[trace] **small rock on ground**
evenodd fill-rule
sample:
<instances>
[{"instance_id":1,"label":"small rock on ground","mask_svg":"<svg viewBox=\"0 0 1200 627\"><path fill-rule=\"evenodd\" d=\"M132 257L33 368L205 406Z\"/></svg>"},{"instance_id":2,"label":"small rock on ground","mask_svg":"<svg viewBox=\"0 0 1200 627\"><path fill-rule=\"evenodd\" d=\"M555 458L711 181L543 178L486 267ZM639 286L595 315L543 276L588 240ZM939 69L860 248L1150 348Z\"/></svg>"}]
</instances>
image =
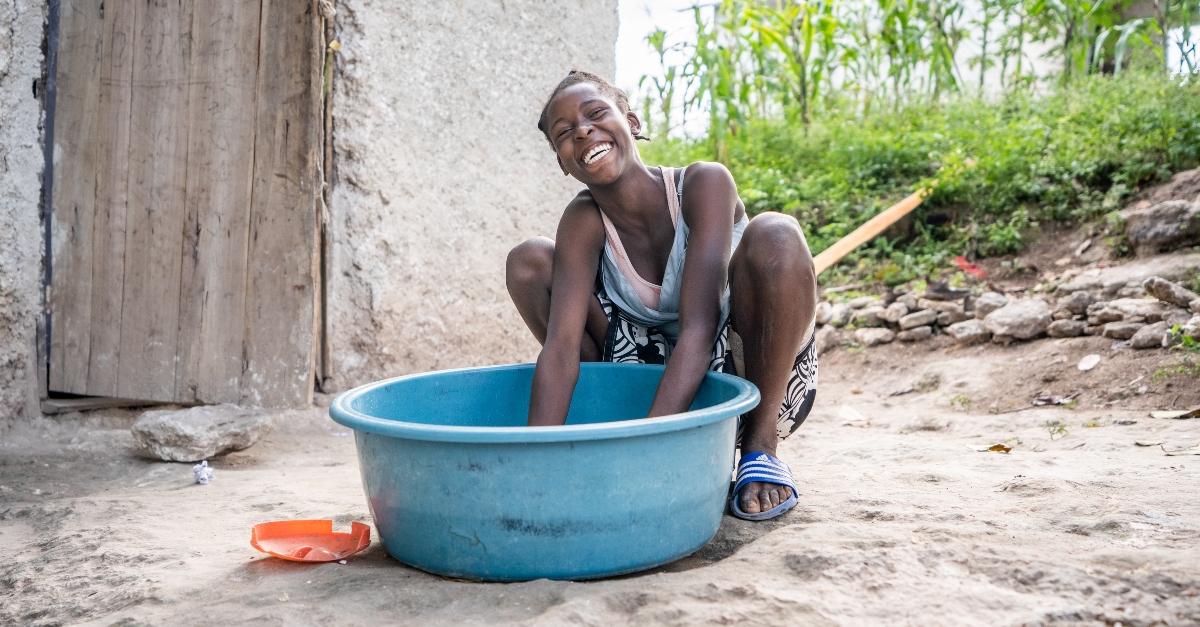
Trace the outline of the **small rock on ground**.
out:
<instances>
[{"instance_id":1,"label":"small rock on ground","mask_svg":"<svg viewBox=\"0 0 1200 627\"><path fill-rule=\"evenodd\" d=\"M832 315L832 304L827 301L821 301L816 305L815 312L815 320L818 325L823 325L828 324Z\"/></svg>"},{"instance_id":2,"label":"small rock on ground","mask_svg":"<svg viewBox=\"0 0 1200 627\"><path fill-rule=\"evenodd\" d=\"M869 347L890 343L895 340L895 333L888 329L884 328L863 328L855 330L855 338L862 346Z\"/></svg>"},{"instance_id":3,"label":"small rock on ground","mask_svg":"<svg viewBox=\"0 0 1200 627\"><path fill-rule=\"evenodd\" d=\"M1013 299L1003 307L988 314L984 320L988 330L993 334L993 340L997 336L1002 336L1020 340L1031 339L1040 335L1046 331L1052 321L1052 315L1049 307L1044 301L1035 298Z\"/></svg>"},{"instance_id":4,"label":"small rock on ground","mask_svg":"<svg viewBox=\"0 0 1200 627\"><path fill-rule=\"evenodd\" d=\"M1083 335L1087 326L1084 321L1068 320L1058 320L1051 323L1047 330L1047 334L1053 338L1058 338L1077 337Z\"/></svg>"},{"instance_id":5,"label":"small rock on ground","mask_svg":"<svg viewBox=\"0 0 1200 627\"><path fill-rule=\"evenodd\" d=\"M844 326L851 318L853 311L849 306L843 303L840 303L832 306L828 324L838 327Z\"/></svg>"},{"instance_id":6,"label":"small rock on ground","mask_svg":"<svg viewBox=\"0 0 1200 627\"><path fill-rule=\"evenodd\" d=\"M1168 323L1164 321L1159 322L1147 325L1138 330L1130 339L1132 348L1139 349L1159 348L1163 346L1164 337L1170 329Z\"/></svg>"},{"instance_id":7,"label":"small rock on ground","mask_svg":"<svg viewBox=\"0 0 1200 627\"><path fill-rule=\"evenodd\" d=\"M968 320L948 326L945 331L953 337L959 345L968 345L986 342L991 338L991 334L982 320Z\"/></svg>"},{"instance_id":8,"label":"small rock on ground","mask_svg":"<svg viewBox=\"0 0 1200 627\"><path fill-rule=\"evenodd\" d=\"M962 304L956 301L937 301L923 298L918 300L918 309L929 309L940 312L962 312L963 308Z\"/></svg>"},{"instance_id":9,"label":"small rock on ground","mask_svg":"<svg viewBox=\"0 0 1200 627\"><path fill-rule=\"evenodd\" d=\"M1066 311L1073 315L1082 315L1087 313L1088 307L1097 302L1097 297L1088 291L1080 290L1070 294L1067 298L1061 299L1057 304L1055 311Z\"/></svg>"},{"instance_id":10,"label":"small rock on ground","mask_svg":"<svg viewBox=\"0 0 1200 627\"><path fill-rule=\"evenodd\" d=\"M823 354L840 345L841 339L840 334L836 328L830 325L826 325L819 328L815 334L815 345L818 355Z\"/></svg>"},{"instance_id":11,"label":"small rock on ground","mask_svg":"<svg viewBox=\"0 0 1200 627\"><path fill-rule=\"evenodd\" d=\"M1136 322L1110 322L1104 326L1103 336L1107 338L1119 340L1129 340L1142 328L1146 326L1146 323Z\"/></svg>"},{"instance_id":12,"label":"small rock on ground","mask_svg":"<svg viewBox=\"0 0 1200 627\"><path fill-rule=\"evenodd\" d=\"M1139 257L1149 256L1200 242L1200 203L1190 200L1168 200L1143 208L1129 208L1121 212L1121 218L1126 222L1125 235Z\"/></svg>"},{"instance_id":13,"label":"small rock on ground","mask_svg":"<svg viewBox=\"0 0 1200 627\"><path fill-rule=\"evenodd\" d=\"M847 305L853 309L862 309L866 307L880 304L880 300L876 297L870 296L863 296L848 301Z\"/></svg>"},{"instance_id":14,"label":"small rock on ground","mask_svg":"<svg viewBox=\"0 0 1200 627\"><path fill-rule=\"evenodd\" d=\"M937 321L939 312L932 310L923 310L903 316L899 321L899 326L904 330L932 324Z\"/></svg>"},{"instance_id":15,"label":"small rock on ground","mask_svg":"<svg viewBox=\"0 0 1200 627\"><path fill-rule=\"evenodd\" d=\"M994 292L985 292L975 300L974 307L976 313L976 317L982 319L992 312L1003 307L1008 304L1008 299L1001 294Z\"/></svg>"},{"instance_id":16,"label":"small rock on ground","mask_svg":"<svg viewBox=\"0 0 1200 627\"><path fill-rule=\"evenodd\" d=\"M1157 299L1180 307L1187 308L1193 300L1200 299L1200 295L1190 291L1177 284L1159 277L1155 276L1146 279L1143 284L1145 291Z\"/></svg>"},{"instance_id":17,"label":"small rock on ground","mask_svg":"<svg viewBox=\"0 0 1200 627\"><path fill-rule=\"evenodd\" d=\"M973 314L967 313L960 311L942 311L937 318L937 322L939 326L943 327L974 318Z\"/></svg>"},{"instance_id":18,"label":"small rock on ground","mask_svg":"<svg viewBox=\"0 0 1200 627\"><path fill-rule=\"evenodd\" d=\"M261 410L224 404L212 406L201 406L180 410L154 410L143 413L131 428L135 443L152 456L167 461L196 462L227 452L245 449L256 443L274 427L274 421L269 414Z\"/></svg>"},{"instance_id":19,"label":"small rock on ground","mask_svg":"<svg viewBox=\"0 0 1200 627\"><path fill-rule=\"evenodd\" d=\"M881 317L888 322L896 325L902 317L908 314L910 310L903 302L897 301L888 306Z\"/></svg>"},{"instance_id":20,"label":"small rock on ground","mask_svg":"<svg viewBox=\"0 0 1200 627\"><path fill-rule=\"evenodd\" d=\"M885 311L884 307L876 305L872 305L856 311L853 319L856 326L863 327L881 327L886 325L886 321L882 316Z\"/></svg>"},{"instance_id":21,"label":"small rock on ground","mask_svg":"<svg viewBox=\"0 0 1200 627\"><path fill-rule=\"evenodd\" d=\"M902 331L896 335L896 339L903 342L909 342L925 340L931 338L933 331L931 326L921 326Z\"/></svg>"}]
</instances>

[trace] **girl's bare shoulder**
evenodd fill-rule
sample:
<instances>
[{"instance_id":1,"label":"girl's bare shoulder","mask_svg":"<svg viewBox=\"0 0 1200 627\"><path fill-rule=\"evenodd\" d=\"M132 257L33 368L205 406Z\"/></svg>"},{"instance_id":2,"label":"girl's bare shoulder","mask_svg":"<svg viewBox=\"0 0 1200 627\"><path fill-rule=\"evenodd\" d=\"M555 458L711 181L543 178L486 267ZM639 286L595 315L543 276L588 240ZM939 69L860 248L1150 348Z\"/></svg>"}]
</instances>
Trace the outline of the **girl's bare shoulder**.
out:
<instances>
[{"instance_id":1,"label":"girl's bare shoulder","mask_svg":"<svg viewBox=\"0 0 1200 627\"><path fill-rule=\"evenodd\" d=\"M585 188L578 193L567 205L560 219L558 240L582 244L590 248L596 245L602 245L604 240L604 228L600 215L600 211L590 191Z\"/></svg>"},{"instance_id":2,"label":"girl's bare shoulder","mask_svg":"<svg viewBox=\"0 0 1200 627\"><path fill-rule=\"evenodd\" d=\"M706 186L713 185L721 187L728 186L736 191L736 183L732 175L725 165L716 162L698 161L684 167L686 178L684 183L699 184Z\"/></svg>"}]
</instances>

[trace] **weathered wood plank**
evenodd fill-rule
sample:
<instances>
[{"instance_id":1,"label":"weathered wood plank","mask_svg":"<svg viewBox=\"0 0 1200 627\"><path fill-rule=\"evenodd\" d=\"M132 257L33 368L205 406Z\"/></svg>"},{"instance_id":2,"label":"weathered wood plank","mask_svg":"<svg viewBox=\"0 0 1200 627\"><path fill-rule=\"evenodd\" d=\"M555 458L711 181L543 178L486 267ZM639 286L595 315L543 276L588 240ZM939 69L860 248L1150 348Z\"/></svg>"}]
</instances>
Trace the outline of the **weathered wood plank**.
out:
<instances>
[{"instance_id":1,"label":"weathered wood plank","mask_svg":"<svg viewBox=\"0 0 1200 627\"><path fill-rule=\"evenodd\" d=\"M320 117L320 20L315 17L315 1L264 0L261 24L253 198L248 272L249 276L245 327L247 368L242 381L244 402L269 406L297 406L311 403L313 373L315 214L315 194L320 193L316 168Z\"/></svg>"},{"instance_id":2,"label":"weathered wood plank","mask_svg":"<svg viewBox=\"0 0 1200 627\"><path fill-rule=\"evenodd\" d=\"M129 180L123 303L117 397L168 400L174 393L178 336L180 279L185 199L188 120L188 72L192 2L188 0L151 0L137 2L129 145Z\"/></svg>"},{"instance_id":3,"label":"weathered wood plank","mask_svg":"<svg viewBox=\"0 0 1200 627\"><path fill-rule=\"evenodd\" d=\"M125 261L126 216L128 202L130 109L132 89L133 52L135 25L134 0L106 0L104 15L104 42L101 58L101 77L97 116L100 121L98 137L98 160L96 174L96 215L93 235L91 279L92 295L90 344L86 393L102 396L117 396Z\"/></svg>"},{"instance_id":4,"label":"weathered wood plank","mask_svg":"<svg viewBox=\"0 0 1200 627\"><path fill-rule=\"evenodd\" d=\"M243 359L247 255L252 183L261 0L223 0L192 14L193 51L191 61L186 204L179 317L179 358L175 397L213 403L239 401Z\"/></svg>"},{"instance_id":5,"label":"weathered wood plank","mask_svg":"<svg viewBox=\"0 0 1200 627\"><path fill-rule=\"evenodd\" d=\"M103 37L103 0L68 0L62 3L60 11L56 107L59 121L55 130L55 163L52 176L53 254L54 272L52 279L51 304L53 327L49 387L57 392L85 393L90 347L90 324L92 297L91 273L98 129L97 107L100 85L100 65Z\"/></svg>"}]
</instances>

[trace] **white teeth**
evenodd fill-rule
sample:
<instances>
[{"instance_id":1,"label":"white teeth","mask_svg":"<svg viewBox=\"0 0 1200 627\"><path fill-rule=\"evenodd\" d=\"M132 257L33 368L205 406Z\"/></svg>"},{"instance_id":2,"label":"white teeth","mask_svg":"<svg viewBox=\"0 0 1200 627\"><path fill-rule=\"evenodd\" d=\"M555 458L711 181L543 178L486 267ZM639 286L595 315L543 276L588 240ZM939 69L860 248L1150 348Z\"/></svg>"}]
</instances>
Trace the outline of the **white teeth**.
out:
<instances>
[{"instance_id":1,"label":"white teeth","mask_svg":"<svg viewBox=\"0 0 1200 627\"><path fill-rule=\"evenodd\" d=\"M612 149L612 145L607 143L599 144L593 147L584 157L584 162L589 165L597 160Z\"/></svg>"}]
</instances>

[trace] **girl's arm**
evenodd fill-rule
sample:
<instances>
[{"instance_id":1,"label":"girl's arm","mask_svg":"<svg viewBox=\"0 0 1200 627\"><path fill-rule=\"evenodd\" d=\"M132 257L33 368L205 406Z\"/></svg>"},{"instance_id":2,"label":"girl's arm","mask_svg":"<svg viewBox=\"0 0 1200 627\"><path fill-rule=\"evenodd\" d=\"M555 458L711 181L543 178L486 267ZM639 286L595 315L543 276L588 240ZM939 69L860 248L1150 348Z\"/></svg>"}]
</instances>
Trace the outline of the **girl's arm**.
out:
<instances>
[{"instance_id":1,"label":"girl's arm","mask_svg":"<svg viewBox=\"0 0 1200 627\"><path fill-rule=\"evenodd\" d=\"M537 360L532 386L528 420L528 426L561 425L565 423L574 389L579 376L580 348L584 333L588 309L594 296L594 286L604 242L604 231L599 212L589 194L581 193L568 206L561 219L556 237L553 259L550 309L546 340Z\"/></svg>"},{"instance_id":2,"label":"girl's arm","mask_svg":"<svg viewBox=\"0 0 1200 627\"><path fill-rule=\"evenodd\" d=\"M687 252L682 279L679 315L680 327L678 339L658 388L649 413L651 417L687 411L708 368L720 318L722 296L726 287L735 211L739 202L733 177L722 164L699 162L687 168L686 185L681 210L689 227Z\"/></svg>"}]
</instances>

